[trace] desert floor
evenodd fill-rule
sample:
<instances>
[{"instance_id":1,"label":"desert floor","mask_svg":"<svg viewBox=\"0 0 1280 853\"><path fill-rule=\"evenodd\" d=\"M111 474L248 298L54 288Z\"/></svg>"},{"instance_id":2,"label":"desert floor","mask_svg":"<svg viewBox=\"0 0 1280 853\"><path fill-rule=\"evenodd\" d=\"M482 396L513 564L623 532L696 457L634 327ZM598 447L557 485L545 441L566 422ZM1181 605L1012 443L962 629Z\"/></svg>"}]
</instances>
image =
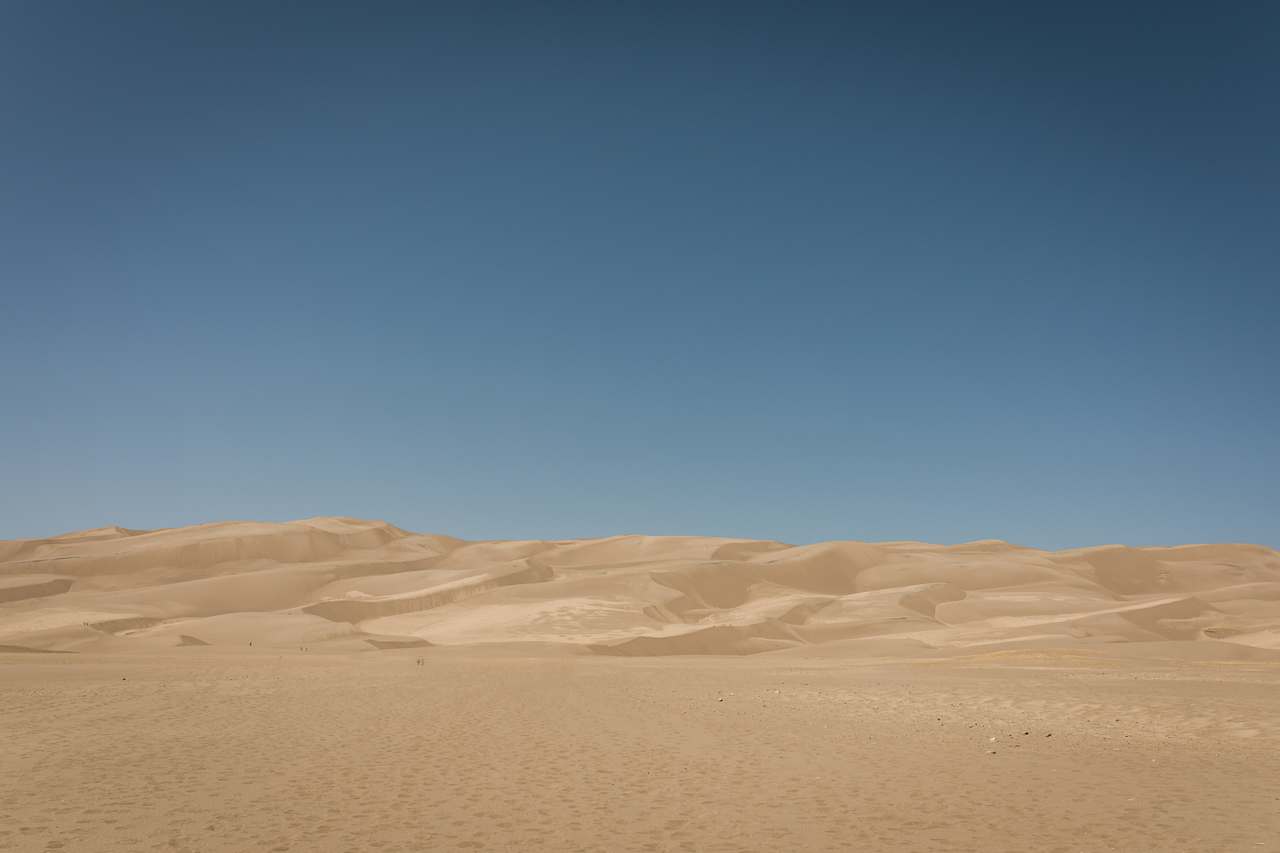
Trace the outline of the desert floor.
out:
<instances>
[{"instance_id":1,"label":"desert floor","mask_svg":"<svg viewBox=\"0 0 1280 853\"><path fill-rule=\"evenodd\" d=\"M289 522L220 522L153 531L111 526L0 545L0 851L359 851L376 850L619 851L1280 851L1280 552L1240 542L1150 548L1113 545L1050 551L990 539L954 544L840 541L803 544L717 537L624 535L600 539L471 541L355 518L325 517Z\"/></svg>"},{"instance_id":2,"label":"desert floor","mask_svg":"<svg viewBox=\"0 0 1280 853\"><path fill-rule=\"evenodd\" d=\"M798 850L941 851L1280 851L1280 665L1267 661L1191 661L1171 642L1092 649L1003 651L944 659L847 659L827 647L744 657L616 657L517 647L404 649L362 653L192 646L133 654L0 654L0 850L356 851L373 850L735 851Z\"/></svg>"}]
</instances>

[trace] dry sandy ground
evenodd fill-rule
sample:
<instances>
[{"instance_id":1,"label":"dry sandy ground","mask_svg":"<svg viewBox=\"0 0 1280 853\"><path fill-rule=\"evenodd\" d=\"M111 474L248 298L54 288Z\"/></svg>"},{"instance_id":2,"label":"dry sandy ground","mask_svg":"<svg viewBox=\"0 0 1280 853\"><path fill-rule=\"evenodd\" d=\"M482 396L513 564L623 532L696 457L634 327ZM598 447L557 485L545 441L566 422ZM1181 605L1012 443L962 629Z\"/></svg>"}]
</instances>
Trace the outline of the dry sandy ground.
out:
<instances>
[{"instance_id":1,"label":"dry sandy ground","mask_svg":"<svg viewBox=\"0 0 1280 853\"><path fill-rule=\"evenodd\" d=\"M0 850L459 850L1280 851L1280 553L1246 543L1137 549L1118 545L1051 552L991 540L947 546L916 542L791 544L743 539L636 536L589 540L472 542L343 517L284 523L229 522L146 532L112 527L0 545Z\"/></svg>"},{"instance_id":2,"label":"dry sandy ground","mask_svg":"<svg viewBox=\"0 0 1280 853\"><path fill-rule=\"evenodd\" d=\"M1 850L352 851L376 850L721 851L822 850L919 851L1280 851L1280 668L1271 663L1111 657L1092 651L1009 652L940 661L885 661L797 656L627 658L470 649L353 653L234 651L192 646L161 654L73 655L0 654Z\"/></svg>"}]
</instances>

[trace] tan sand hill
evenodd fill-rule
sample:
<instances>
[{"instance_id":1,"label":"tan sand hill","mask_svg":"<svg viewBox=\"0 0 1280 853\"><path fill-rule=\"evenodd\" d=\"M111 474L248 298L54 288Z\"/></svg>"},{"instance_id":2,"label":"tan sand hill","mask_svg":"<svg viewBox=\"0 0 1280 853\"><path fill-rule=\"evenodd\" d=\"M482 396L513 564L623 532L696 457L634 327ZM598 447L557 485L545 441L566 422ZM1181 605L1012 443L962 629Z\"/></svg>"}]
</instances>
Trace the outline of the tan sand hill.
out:
<instances>
[{"instance_id":1,"label":"tan sand hill","mask_svg":"<svg viewBox=\"0 0 1280 853\"><path fill-rule=\"evenodd\" d=\"M173 850L182 852L495 850L654 853L821 851L1055 853L1280 851L1280 553L1252 545L1035 550L993 540L945 546L913 542L793 544L707 537L621 536L587 540L470 542L357 519L319 518L281 524L230 522L148 532L111 527L0 546L0 852Z\"/></svg>"},{"instance_id":2,"label":"tan sand hill","mask_svg":"<svg viewBox=\"0 0 1280 853\"><path fill-rule=\"evenodd\" d=\"M1260 546L1232 544L1135 549L1118 545L1050 552L990 540L947 546L913 542L826 542L809 545L709 537L621 536L586 540L470 542L447 536L411 533L387 523L346 518L315 518L286 523L227 522L151 531L106 527L42 539L0 542L0 645L55 651L109 652L191 645L385 649L417 644L537 643L608 655L743 654L811 649L821 644L891 639L943 653L965 650L1175 642L1232 656L1231 648L1247 647L1255 654L1280 654L1280 553Z\"/></svg>"}]
</instances>

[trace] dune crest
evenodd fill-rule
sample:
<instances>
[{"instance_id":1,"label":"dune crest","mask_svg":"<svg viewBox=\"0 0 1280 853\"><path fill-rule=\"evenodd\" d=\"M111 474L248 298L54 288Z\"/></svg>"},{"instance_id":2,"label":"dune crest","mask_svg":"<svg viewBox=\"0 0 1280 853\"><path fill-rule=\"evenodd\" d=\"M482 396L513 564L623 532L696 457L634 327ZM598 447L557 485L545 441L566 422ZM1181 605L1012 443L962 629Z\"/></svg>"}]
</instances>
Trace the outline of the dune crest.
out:
<instances>
[{"instance_id":1,"label":"dune crest","mask_svg":"<svg viewBox=\"0 0 1280 853\"><path fill-rule=\"evenodd\" d=\"M881 648L874 638L936 652L1069 644L1200 643L1198 654L1227 645L1280 652L1280 553L1258 545L1232 544L1142 548L1113 545L1051 552L991 539L946 546L917 542L834 541L795 546L773 541L709 537L628 535L586 540L467 541L444 535L414 533L384 522L341 517L318 517L283 523L236 521L148 531L109 526L40 539L0 541L0 645L39 650L80 651L205 644L364 649L487 643L556 643L606 655L751 654L834 644L832 648Z\"/></svg>"}]
</instances>

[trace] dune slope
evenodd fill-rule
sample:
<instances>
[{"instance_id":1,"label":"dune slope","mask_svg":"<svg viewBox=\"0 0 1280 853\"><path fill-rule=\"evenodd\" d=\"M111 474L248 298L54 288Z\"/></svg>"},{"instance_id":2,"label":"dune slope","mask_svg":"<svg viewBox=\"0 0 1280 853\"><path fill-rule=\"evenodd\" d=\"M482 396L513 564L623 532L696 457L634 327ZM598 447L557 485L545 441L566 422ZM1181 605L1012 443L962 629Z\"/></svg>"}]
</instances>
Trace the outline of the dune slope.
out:
<instances>
[{"instance_id":1,"label":"dune slope","mask_svg":"<svg viewBox=\"0 0 1280 853\"><path fill-rule=\"evenodd\" d=\"M203 645L365 649L492 643L556 643L576 652L615 655L801 653L827 643L851 653L886 648L882 639L939 654L1043 646L1156 643L1232 655L1280 656L1280 552L1244 543L1139 549L1116 545L1051 552L990 540L947 546L915 542L827 542L798 546L778 542L708 537L619 536L599 539L540 541L467 541L448 536L412 533L383 522L331 517L281 523L227 522L151 531L106 527L42 539L0 541L0 644L34 650L107 652Z\"/></svg>"}]
</instances>

